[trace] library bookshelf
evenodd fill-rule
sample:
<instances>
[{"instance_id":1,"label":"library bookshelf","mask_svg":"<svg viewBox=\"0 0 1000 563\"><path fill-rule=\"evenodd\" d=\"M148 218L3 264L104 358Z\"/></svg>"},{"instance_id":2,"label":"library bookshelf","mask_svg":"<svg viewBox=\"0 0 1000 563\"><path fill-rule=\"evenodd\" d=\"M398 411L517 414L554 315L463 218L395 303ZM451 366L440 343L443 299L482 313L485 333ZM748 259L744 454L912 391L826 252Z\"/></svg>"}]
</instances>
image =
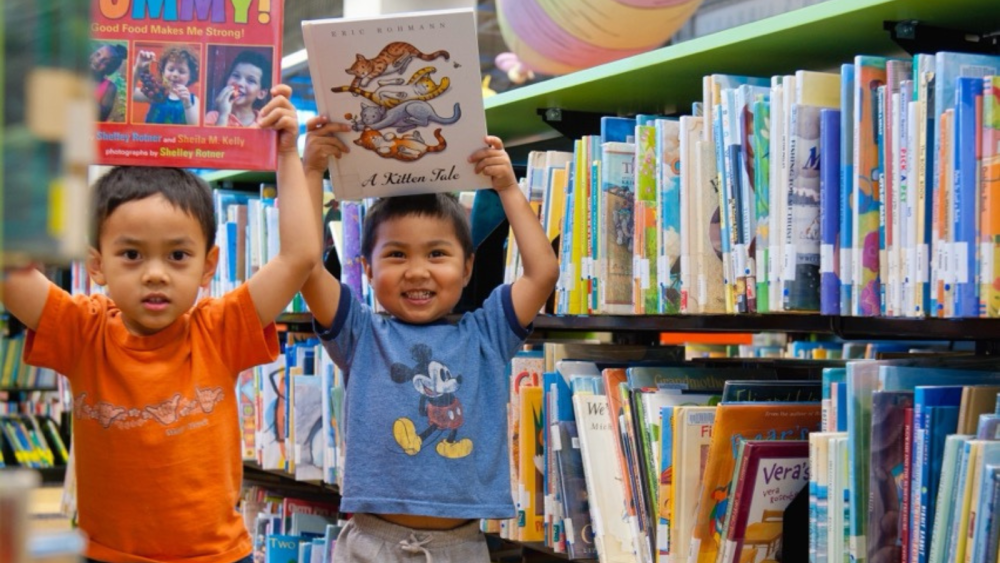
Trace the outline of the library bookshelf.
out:
<instances>
[{"instance_id":1,"label":"library bookshelf","mask_svg":"<svg viewBox=\"0 0 1000 563\"><path fill-rule=\"evenodd\" d=\"M496 95L484 101L489 132L502 138L516 164L524 164L529 150L548 149L571 150L574 137L597 133L600 115L681 114L702 97L702 76L714 73L767 76L805 70L832 71L860 54L906 56L915 52L982 49L982 45L963 44L960 33L944 37L920 33L925 27L944 28L977 36L1000 30L1000 11L995 0L830 0L770 18ZM541 341L567 333L602 332L635 336L635 341L657 342L655 335L665 332L777 332L833 335L846 339L975 341L977 355L1000 356L1000 319L911 319L775 313L756 315L703 315L581 316L541 315L535 320L533 339ZM273 181L273 176L237 171L212 173L205 178L217 185ZM566 560L563 556L525 545L522 561ZM914 35L904 42L887 30L887 22L912 22ZM310 323L308 314L285 315L280 322L303 327Z\"/></svg>"}]
</instances>

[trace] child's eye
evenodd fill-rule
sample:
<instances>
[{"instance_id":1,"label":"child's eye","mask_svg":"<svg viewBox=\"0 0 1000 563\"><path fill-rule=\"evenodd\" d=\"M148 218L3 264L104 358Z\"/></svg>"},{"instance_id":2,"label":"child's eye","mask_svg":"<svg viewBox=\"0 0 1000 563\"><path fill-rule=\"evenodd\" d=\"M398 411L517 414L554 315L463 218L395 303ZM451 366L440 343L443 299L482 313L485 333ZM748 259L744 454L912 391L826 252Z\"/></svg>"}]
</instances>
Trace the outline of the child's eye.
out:
<instances>
[{"instance_id":1,"label":"child's eye","mask_svg":"<svg viewBox=\"0 0 1000 563\"><path fill-rule=\"evenodd\" d=\"M405 254L401 251L390 251L385 254L386 259L387 258L404 258Z\"/></svg>"},{"instance_id":2,"label":"child's eye","mask_svg":"<svg viewBox=\"0 0 1000 563\"><path fill-rule=\"evenodd\" d=\"M174 261L182 261L188 258L189 254L185 251L177 250L170 253L170 259Z\"/></svg>"},{"instance_id":3,"label":"child's eye","mask_svg":"<svg viewBox=\"0 0 1000 563\"><path fill-rule=\"evenodd\" d=\"M121 256L130 261L138 260L140 256L139 252L135 250L126 250L121 253Z\"/></svg>"},{"instance_id":4,"label":"child's eye","mask_svg":"<svg viewBox=\"0 0 1000 563\"><path fill-rule=\"evenodd\" d=\"M430 252L430 256L433 258L440 258L448 256L448 255L445 251L441 250L434 250Z\"/></svg>"}]
</instances>

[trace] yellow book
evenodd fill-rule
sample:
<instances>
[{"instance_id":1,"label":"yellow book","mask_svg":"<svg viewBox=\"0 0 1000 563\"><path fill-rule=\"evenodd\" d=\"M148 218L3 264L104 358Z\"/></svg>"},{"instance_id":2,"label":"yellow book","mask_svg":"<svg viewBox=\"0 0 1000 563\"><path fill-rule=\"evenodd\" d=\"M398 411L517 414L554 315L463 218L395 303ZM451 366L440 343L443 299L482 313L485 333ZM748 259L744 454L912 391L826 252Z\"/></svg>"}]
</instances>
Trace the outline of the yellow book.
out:
<instances>
[{"instance_id":1,"label":"yellow book","mask_svg":"<svg viewBox=\"0 0 1000 563\"><path fill-rule=\"evenodd\" d=\"M542 403L543 391L541 387L524 387L520 392L519 448L520 454L519 464L518 509L519 541L539 542L544 540L544 516L543 463L544 457L541 433L544 429L542 422Z\"/></svg>"},{"instance_id":2,"label":"yellow book","mask_svg":"<svg viewBox=\"0 0 1000 563\"><path fill-rule=\"evenodd\" d=\"M795 104L837 109L841 106L840 92L840 73L832 73L800 70L795 73Z\"/></svg>"},{"instance_id":3,"label":"yellow book","mask_svg":"<svg viewBox=\"0 0 1000 563\"><path fill-rule=\"evenodd\" d=\"M970 450L968 457L968 464L964 466L966 470L964 476L959 476L964 487L957 492L959 505L957 508L959 517L957 526L952 529L956 546L954 561L964 561L967 544L966 530L969 526L969 519L972 508L972 500L974 487L974 475L983 441L973 440L968 443Z\"/></svg>"},{"instance_id":4,"label":"yellow book","mask_svg":"<svg viewBox=\"0 0 1000 563\"><path fill-rule=\"evenodd\" d=\"M587 144L586 140L576 140L575 145L575 154L579 156L574 160L575 172L575 183L573 193L573 225L571 239L568 243L572 245L570 255L572 263L568 269L567 275L569 290L567 313L577 315L587 312L584 306L585 300L585 285L582 272L584 251L587 238L586 196L589 192L588 181L589 176L586 156Z\"/></svg>"}]
</instances>

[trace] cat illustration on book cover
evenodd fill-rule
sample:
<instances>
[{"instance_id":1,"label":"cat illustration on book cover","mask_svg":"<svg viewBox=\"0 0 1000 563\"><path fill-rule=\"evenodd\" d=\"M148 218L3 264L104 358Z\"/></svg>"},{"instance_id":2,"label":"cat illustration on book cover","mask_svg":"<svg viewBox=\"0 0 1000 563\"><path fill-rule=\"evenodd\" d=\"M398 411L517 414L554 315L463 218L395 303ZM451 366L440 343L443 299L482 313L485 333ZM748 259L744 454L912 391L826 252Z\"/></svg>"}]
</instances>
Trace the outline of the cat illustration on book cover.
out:
<instances>
[{"instance_id":1,"label":"cat illustration on book cover","mask_svg":"<svg viewBox=\"0 0 1000 563\"><path fill-rule=\"evenodd\" d=\"M376 57L368 59L358 52L355 62L345 72L354 76L351 86L355 88L359 87L363 88L367 87L371 80L377 77L393 73L402 74L413 59L417 58L427 61L432 61L438 58L449 60L450 55L446 50L441 50L428 54L422 52L411 44L404 42L394 42L385 46Z\"/></svg>"},{"instance_id":2,"label":"cat illustration on book cover","mask_svg":"<svg viewBox=\"0 0 1000 563\"><path fill-rule=\"evenodd\" d=\"M440 69L434 66L424 66L412 74L409 79L386 77L392 74L405 75L409 64L416 59L431 61L438 59L450 60L450 52L443 50L426 53L408 43L399 41L385 45L376 57L368 58L359 53L354 62L345 72L354 77L350 84L331 88L333 93L348 93L362 98L359 111L345 114L345 118L350 120L353 130L361 134L352 142L382 157L407 162L415 161L430 153L442 152L448 146L440 127L433 132L438 143L432 146L426 142L418 129L434 124L447 126L458 122L461 118L460 103L454 103L451 116L442 116L428 101L440 97L448 91L451 84L450 78L444 75L437 82L432 75Z\"/></svg>"},{"instance_id":3,"label":"cat illustration on book cover","mask_svg":"<svg viewBox=\"0 0 1000 563\"><path fill-rule=\"evenodd\" d=\"M441 128L434 130L434 135L439 143L435 145L428 145L423 139L418 131L397 136L392 133L382 133L366 126L360 137L353 143L374 152L384 158L390 158L405 161L415 161L429 152L439 152L444 150L447 145L445 138L441 135Z\"/></svg>"},{"instance_id":4,"label":"cat illustration on book cover","mask_svg":"<svg viewBox=\"0 0 1000 563\"><path fill-rule=\"evenodd\" d=\"M357 131L362 131L366 128L380 130L394 127L398 133L404 133L415 128L428 126L432 123L447 125L457 122L461 116L460 103L455 103L453 107L453 115L449 117L440 116L429 103L421 100L412 100L391 108L362 102L362 108L360 114L352 117L352 128Z\"/></svg>"},{"instance_id":5,"label":"cat illustration on book cover","mask_svg":"<svg viewBox=\"0 0 1000 563\"><path fill-rule=\"evenodd\" d=\"M428 100L438 97L447 91L450 85L449 77L443 77L439 82L435 82L432 74L438 70L434 67L428 66L417 71L404 83L402 78L387 79L379 80L377 89L370 91L350 85L330 88L333 93L349 92L355 95L363 97L379 105L389 108L394 107L405 101L414 100Z\"/></svg>"}]
</instances>

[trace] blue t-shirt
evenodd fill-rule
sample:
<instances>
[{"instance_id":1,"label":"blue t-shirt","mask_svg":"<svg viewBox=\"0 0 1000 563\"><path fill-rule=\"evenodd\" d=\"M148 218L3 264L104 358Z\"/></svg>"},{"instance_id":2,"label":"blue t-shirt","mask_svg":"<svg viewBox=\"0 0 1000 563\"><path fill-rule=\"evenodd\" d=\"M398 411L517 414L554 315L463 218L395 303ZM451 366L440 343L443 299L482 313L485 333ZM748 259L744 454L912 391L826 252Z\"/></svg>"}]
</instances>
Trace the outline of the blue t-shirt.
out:
<instances>
[{"instance_id":1,"label":"blue t-shirt","mask_svg":"<svg viewBox=\"0 0 1000 563\"><path fill-rule=\"evenodd\" d=\"M443 321L418 326L373 313L343 286L337 314L331 327L314 326L331 358L343 370L345 379L345 468L341 510L348 513L407 514L457 518L509 518L515 514L511 493L507 441L507 418L508 384L505 366L523 343L530 330L521 327L514 311L509 284L496 288L479 310L463 315L456 325Z\"/></svg>"}]
</instances>

